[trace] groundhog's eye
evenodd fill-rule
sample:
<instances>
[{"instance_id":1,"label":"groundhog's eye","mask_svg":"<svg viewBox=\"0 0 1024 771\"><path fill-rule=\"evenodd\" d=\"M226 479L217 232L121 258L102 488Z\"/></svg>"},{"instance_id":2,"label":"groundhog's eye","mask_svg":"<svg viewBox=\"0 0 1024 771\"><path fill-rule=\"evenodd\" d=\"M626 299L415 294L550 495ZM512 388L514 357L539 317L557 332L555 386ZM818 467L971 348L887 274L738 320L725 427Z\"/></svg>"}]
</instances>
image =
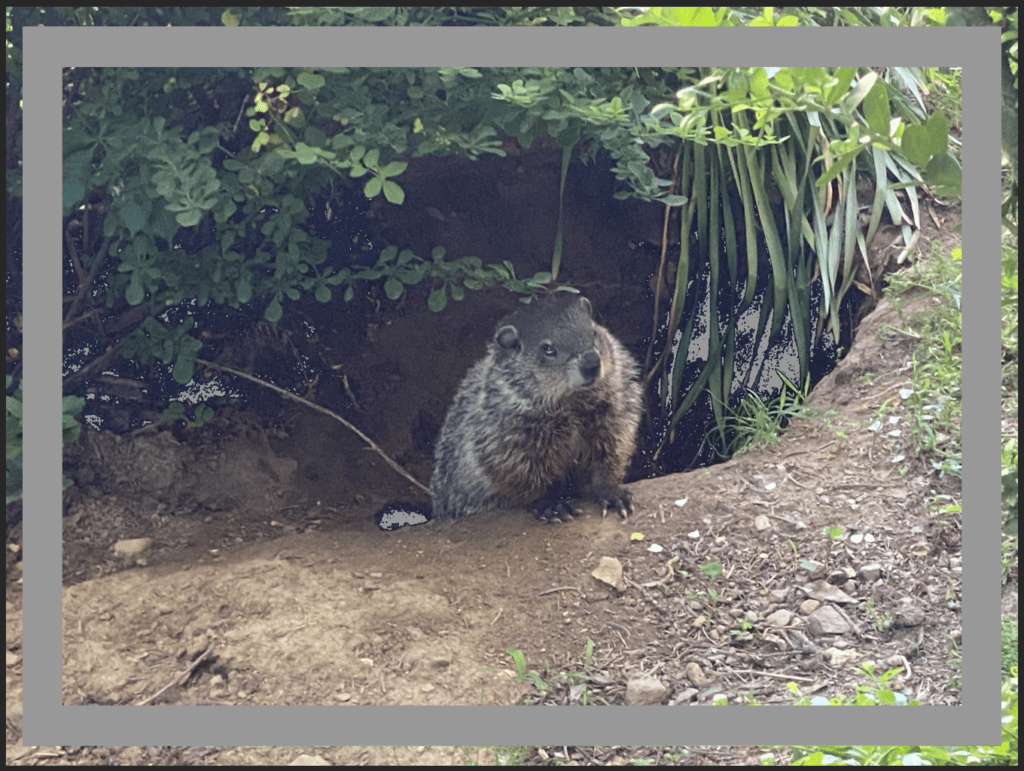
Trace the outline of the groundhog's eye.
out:
<instances>
[{"instance_id":1,"label":"groundhog's eye","mask_svg":"<svg viewBox=\"0 0 1024 771\"><path fill-rule=\"evenodd\" d=\"M555 348L550 343L546 343L541 346L541 349L545 356L553 358L553 357L557 356L557 352Z\"/></svg>"}]
</instances>

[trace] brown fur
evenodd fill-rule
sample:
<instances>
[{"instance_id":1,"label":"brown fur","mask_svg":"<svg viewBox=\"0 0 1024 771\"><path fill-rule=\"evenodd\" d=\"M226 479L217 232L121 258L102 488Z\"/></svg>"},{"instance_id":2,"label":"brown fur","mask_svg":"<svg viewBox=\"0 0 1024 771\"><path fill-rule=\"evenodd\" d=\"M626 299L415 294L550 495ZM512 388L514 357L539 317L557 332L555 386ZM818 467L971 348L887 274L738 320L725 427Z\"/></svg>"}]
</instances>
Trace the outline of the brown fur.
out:
<instances>
[{"instance_id":1,"label":"brown fur","mask_svg":"<svg viewBox=\"0 0 1024 771\"><path fill-rule=\"evenodd\" d=\"M548 297L502 319L485 357L471 368L454 399L438 440L431 486L434 516L444 520L468 515L490 506L506 507L532 505L539 519L550 522L572 517L572 500L585 499L625 516L632 511L631 495L622 486L635 445L642 406L636 363L609 331L592 320L590 303L584 298Z\"/></svg>"}]
</instances>

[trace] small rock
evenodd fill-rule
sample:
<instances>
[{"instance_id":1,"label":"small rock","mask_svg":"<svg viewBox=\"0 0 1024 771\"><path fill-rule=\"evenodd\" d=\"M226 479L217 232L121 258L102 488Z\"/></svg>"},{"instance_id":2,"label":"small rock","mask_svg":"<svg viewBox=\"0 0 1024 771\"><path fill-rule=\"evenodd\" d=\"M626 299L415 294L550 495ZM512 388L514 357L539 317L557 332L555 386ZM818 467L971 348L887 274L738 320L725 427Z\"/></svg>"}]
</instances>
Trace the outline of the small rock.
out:
<instances>
[{"instance_id":1,"label":"small rock","mask_svg":"<svg viewBox=\"0 0 1024 771\"><path fill-rule=\"evenodd\" d=\"M772 613L766 618L766 622L771 626L778 628L780 628L788 626L792 619L793 615L789 610L781 609Z\"/></svg>"},{"instance_id":2,"label":"small rock","mask_svg":"<svg viewBox=\"0 0 1024 771\"><path fill-rule=\"evenodd\" d=\"M808 560L801 563L809 572L811 579L818 579L825 575L826 571L826 567L823 563L813 560Z\"/></svg>"},{"instance_id":3,"label":"small rock","mask_svg":"<svg viewBox=\"0 0 1024 771\"><path fill-rule=\"evenodd\" d=\"M287 765L292 766L327 766L332 765L326 760L319 756L305 754L301 754Z\"/></svg>"},{"instance_id":4,"label":"small rock","mask_svg":"<svg viewBox=\"0 0 1024 771\"><path fill-rule=\"evenodd\" d=\"M670 706L675 706L691 702L699 693L698 689L692 688L686 688L677 694L670 702Z\"/></svg>"},{"instance_id":5,"label":"small rock","mask_svg":"<svg viewBox=\"0 0 1024 771\"><path fill-rule=\"evenodd\" d=\"M691 661L686 664L684 668L684 673L687 679L695 686L702 688L707 686L714 682L714 678L707 677L698 663Z\"/></svg>"},{"instance_id":6,"label":"small rock","mask_svg":"<svg viewBox=\"0 0 1024 771\"><path fill-rule=\"evenodd\" d=\"M598 565L591 574L595 578L613 587L619 591L625 591L625 584L622 575L622 566L620 561L615 558L606 556L601 557Z\"/></svg>"},{"instance_id":7,"label":"small rock","mask_svg":"<svg viewBox=\"0 0 1024 771\"><path fill-rule=\"evenodd\" d=\"M874 583L881 577L882 569L880 564L876 563L871 563L860 568L858 574L862 581L869 583Z\"/></svg>"},{"instance_id":8,"label":"small rock","mask_svg":"<svg viewBox=\"0 0 1024 771\"><path fill-rule=\"evenodd\" d=\"M823 580L819 580L801 587L810 598L824 602L851 603L855 601L854 598L847 594L841 589L830 584Z\"/></svg>"},{"instance_id":9,"label":"small rock","mask_svg":"<svg viewBox=\"0 0 1024 771\"><path fill-rule=\"evenodd\" d=\"M768 594L769 601L773 603L783 603L787 602L789 595L789 589L780 588L780 589L771 590Z\"/></svg>"},{"instance_id":10,"label":"small rock","mask_svg":"<svg viewBox=\"0 0 1024 771\"><path fill-rule=\"evenodd\" d=\"M210 680L209 691L211 699L221 699L227 696L229 692L227 683L221 675L215 673Z\"/></svg>"},{"instance_id":11,"label":"small rock","mask_svg":"<svg viewBox=\"0 0 1024 771\"><path fill-rule=\"evenodd\" d=\"M826 580L830 583L836 585L843 585L848 581L856 577L856 572L850 566L845 566L831 572Z\"/></svg>"},{"instance_id":12,"label":"small rock","mask_svg":"<svg viewBox=\"0 0 1024 771\"><path fill-rule=\"evenodd\" d=\"M647 675L642 675L631 679L627 682L626 703L631 706L660 704L667 693L667 689L657 678Z\"/></svg>"},{"instance_id":13,"label":"small rock","mask_svg":"<svg viewBox=\"0 0 1024 771\"><path fill-rule=\"evenodd\" d=\"M112 549L116 554L124 556L136 556L147 550L152 544L152 539L148 538L132 539L120 540L113 545Z\"/></svg>"},{"instance_id":14,"label":"small rock","mask_svg":"<svg viewBox=\"0 0 1024 771\"><path fill-rule=\"evenodd\" d=\"M805 599L799 606L800 613L803 615L809 615L819 608L821 604L818 600L810 599Z\"/></svg>"},{"instance_id":15,"label":"small rock","mask_svg":"<svg viewBox=\"0 0 1024 771\"><path fill-rule=\"evenodd\" d=\"M861 655L853 649L843 650L833 647L831 647L824 651L825 659L828 664L834 667L842 667L853 663Z\"/></svg>"},{"instance_id":16,"label":"small rock","mask_svg":"<svg viewBox=\"0 0 1024 771\"><path fill-rule=\"evenodd\" d=\"M895 622L898 626L905 627L914 627L923 625L925 621L925 613L923 609L913 604L909 599L903 599L902 606L897 612Z\"/></svg>"},{"instance_id":17,"label":"small rock","mask_svg":"<svg viewBox=\"0 0 1024 771\"><path fill-rule=\"evenodd\" d=\"M812 636L847 634L850 630L850 626L842 616L832 606L824 605L808 617L807 630Z\"/></svg>"}]
</instances>

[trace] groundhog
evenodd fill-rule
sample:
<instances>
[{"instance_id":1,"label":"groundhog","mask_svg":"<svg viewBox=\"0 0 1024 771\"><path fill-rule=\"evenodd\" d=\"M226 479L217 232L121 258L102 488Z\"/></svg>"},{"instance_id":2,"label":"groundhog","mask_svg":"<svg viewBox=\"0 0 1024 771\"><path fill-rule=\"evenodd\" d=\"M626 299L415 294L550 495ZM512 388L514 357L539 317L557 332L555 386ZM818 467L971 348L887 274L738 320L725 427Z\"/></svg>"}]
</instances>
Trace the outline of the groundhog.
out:
<instances>
[{"instance_id":1,"label":"groundhog","mask_svg":"<svg viewBox=\"0 0 1024 771\"><path fill-rule=\"evenodd\" d=\"M430 489L433 501L432 514L424 507L397 502L377 512L376 523L388 530L429 520L465 517L488 507L529 506L543 523L572 520L574 500L596 502L604 517L610 509L624 519L633 512L632 495L622 486L635 446L642 405L637 365L622 345L602 326L593 321L591 303L584 297L557 295L540 299L501 320L484 358L476 363L464 378L448 412L437 443Z\"/></svg>"}]
</instances>

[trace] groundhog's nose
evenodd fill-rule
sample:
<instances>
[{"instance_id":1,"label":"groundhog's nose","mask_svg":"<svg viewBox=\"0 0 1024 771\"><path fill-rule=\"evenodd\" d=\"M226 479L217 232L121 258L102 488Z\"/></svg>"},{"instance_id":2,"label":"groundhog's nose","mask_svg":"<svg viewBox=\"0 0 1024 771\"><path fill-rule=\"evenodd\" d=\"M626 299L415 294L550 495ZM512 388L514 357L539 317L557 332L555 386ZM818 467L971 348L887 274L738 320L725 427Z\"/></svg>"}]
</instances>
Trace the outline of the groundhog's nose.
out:
<instances>
[{"instance_id":1,"label":"groundhog's nose","mask_svg":"<svg viewBox=\"0 0 1024 771\"><path fill-rule=\"evenodd\" d=\"M593 382L600 374L601 361L600 356L596 351L591 351L584 354L580 359L580 371L582 375L587 382Z\"/></svg>"}]
</instances>

